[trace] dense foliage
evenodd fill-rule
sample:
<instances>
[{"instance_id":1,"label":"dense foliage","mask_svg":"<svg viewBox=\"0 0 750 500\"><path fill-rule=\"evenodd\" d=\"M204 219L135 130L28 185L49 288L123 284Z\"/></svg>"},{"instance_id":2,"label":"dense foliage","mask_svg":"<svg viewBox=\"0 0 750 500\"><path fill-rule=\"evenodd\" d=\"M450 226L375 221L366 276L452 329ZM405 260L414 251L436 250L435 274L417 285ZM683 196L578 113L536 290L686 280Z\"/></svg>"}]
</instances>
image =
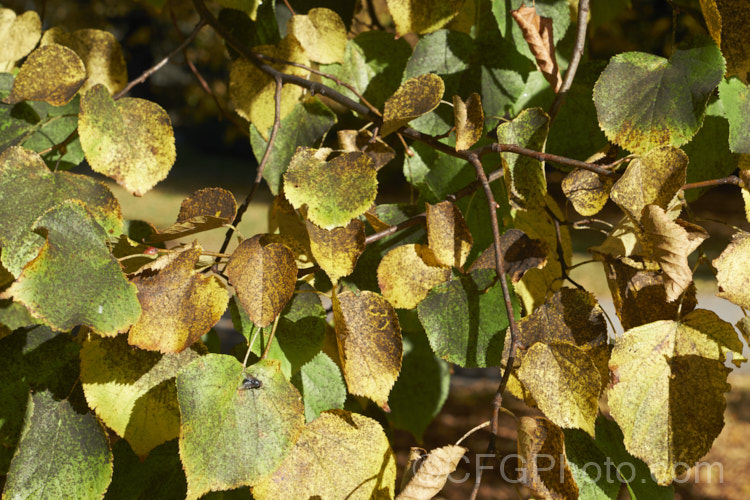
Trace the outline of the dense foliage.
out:
<instances>
[{"instance_id":1,"label":"dense foliage","mask_svg":"<svg viewBox=\"0 0 750 500\"><path fill-rule=\"evenodd\" d=\"M746 317L734 326L697 305L693 274L700 264L715 270L721 297L750 309L750 234L739 230L718 258L709 262L702 247L709 235L690 206L711 185L735 184L750 205L746 154L750 154L747 24L750 8L743 0L672 2L676 19L689 15L694 30L674 32L667 56L629 51L600 62L586 56L587 23L603 23L624 9L624 3L547 0L525 7L520 0L407 0L328 2L335 10L293 1L220 0L175 6L149 0L150 15L191 20L196 28L167 56L172 59L208 30L221 41L229 110L207 84L213 102L245 132L260 166L242 205L225 188L205 187L185 199L173 225L165 228L123 219L118 201L103 181L69 171L83 162L140 197L166 177L179 154L168 112L152 101L126 96L162 67L161 62L128 83L126 59L114 34L98 29L43 28L38 13L0 9L0 349L0 468L4 498L194 498L231 489L252 498L432 498L466 453L493 455L502 399L513 394L539 413L518 418L518 479L538 498L616 498L623 487L635 498L670 498L673 481L703 458L723 428L729 360L739 367L750 324ZM399 487L389 425L420 437L447 399L451 367L497 367L502 375L495 400L476 410L491 416L488 448L469 450L457 443L412 456ZM603 311L592 294L570 278L572 228L606 225L595 217L611 199L623 217L590 252L605 272L624 334L610 338ZM263 181L274 195L269 233L240 236L235 229ZM413 191L413 203L377 203L382 174L400 170ZM245 341L230 354L221 353L213 328L227 310ZM573 226L548 191L548 168L565 171L562 187L570 207L587 219ZM175 242L212 229L227 232L222 248ZM611 465L634 474L601 475ZM184 52L195 77L204 79Z\"/></svg>"}]
</instances>

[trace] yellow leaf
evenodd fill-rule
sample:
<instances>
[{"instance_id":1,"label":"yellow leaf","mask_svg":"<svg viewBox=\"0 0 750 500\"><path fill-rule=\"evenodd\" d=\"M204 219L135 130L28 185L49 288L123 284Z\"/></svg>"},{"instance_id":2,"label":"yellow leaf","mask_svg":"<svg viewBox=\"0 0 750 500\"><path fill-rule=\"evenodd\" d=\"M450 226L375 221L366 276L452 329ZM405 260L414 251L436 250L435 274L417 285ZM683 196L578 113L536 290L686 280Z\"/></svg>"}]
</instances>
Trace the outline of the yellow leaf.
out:
<instances>
[{"instance_id":1,"label":"yellow leaf","mask_svg":"<svg viewBox=\"0 0 750 500\"><path fill-rule=\"evenodd\" d=\"M232 63L229 79L229 94L239 115L254 124L265 141L269 141L269 130L273 124L275 115L275 81L251 62L243 58L238 58ZM299 41L292 36L287 36L275 46L261 46L253 48L254 52L292 62L307 65L309 62ZM290 113L303 94L303 89L296 85L287 84L282 88L281 97L281 119ZM281 72L302 77L307 76L307 71L294 66L268 63Z\"/></svg>"},{"instance_id":2,"label":"yellow leaf","mask_svg":"<svg viewBox=\"0 0 750 500\"><path fill-rule=\"evenodd\" d=\"M228 304L229 296L223 285L216 277L196 273L195 266L203 249L197 243L191 248L181 253L172 261L154 276L137 277L132 281L138 288L138 297L142 311L140 319L130 330L128 340L130 344L149 350L164 352L179 352L190 346L219 321Z\"/></svg>"},{"instance_id":3,"label":"yellow leaf","mask_svg":"<svg viewBox=\"0 0 750 500\"><path fill-rule=\"evenodd\" d=\"M14 81L11 93L4 101L9 104L14 104L26 100L44 101L54 106L61 106L68 103L74 97L86 80L86 71L82 61L73 50L58 44L52 44L37 49L29 55Z\"/></svg>"},{"instance_id":4,"label":"yellow leaf","mask_svg":"<svg viewBox=\"0 0 750 500\"><path fill-rule=\"evenodd\" d=\"M412 309L418 305L427 295L430 289L450 279L451 275L451 269L441 266L429 248L419 244L409 244L396 247L388 252L382 259L377 269L378 283L384 297L396 308Z\"/></svg>"},{"instance_id":5,"label":"yellow leaf","mask_svg":"<svg viewBox=\"0 0 750 500\"><path fill-rule=\"evenodd\" d=\"M408 463L404 474L404 480L409 476L408 482L402 481L404 485L396 500L429 500L436 496L443 488L450 474L454 472L459 462L468 449L460 446L449 445L435 449L425 456L421 454L424 450L417 448L412 448L413 453L416 449L418 459Z\"/></svg>"},{"instance_id":6,"label":"yellow leaf","mask_svg":"<svg viewBox=\"0 0 750 500\"><path fill-rule=\"evenodd\" d=\"M525 466L519 468L520 482L531 489L535 495L545 499L578 499L579 491L571 472L565 456L565 441L563 432L549 420L543 417L521 417L518 426L518 446L519 462Z\"/></svg>"},{"instance_id":7,"label":"yellow leaf","mask_svg":"<svg viewBox=\"0 0 750 500\"><path fill-rule=\"evenodd\" d=\"M710 35L720 48L727 62L727 76L737 75L747 84L750 68L750 52L747 41L747 27L750 23L750 4L744 0L700 0L700 4Z\"/></svg>"},{"instance_id":8,"label":"yellow leaf","mask_svg":"<svg viewBox=\"0 0 750 500\"><path fill-rule=\"evenodd\" d=\"M743 232L737 232L733 237L732 241L724 250L719 257L712 262L713 266L718 270L717 277L719 289L718 296L728 300L744 308L750 308L750 273L748 273L748 262L750 262L750 234Z\"/></svg>"},{"instance_id":9,"label":"yellow leaf","mask_svg":"<svg viewBox=\"0 0 750 500\"><path fill-rule=\"evenodd\" d=\"M451 201L444 201L434 205L426 204L426 222L429 246L438 262L444 266L461 268L466 260L473 244L473 238L459 209Z\"/></svg>"},{"instance_id":10,"label":"yellow leaf","mask_svg":"<svg viewBox=\"0 0 750 500\"><path fill-rule=\"evenodd\" d=\"M433 32L441 28L458 15L463 7L465 0L387 0L387 5L396 26L396 32L400 37L410 32L424 34Z\"/></svg>"},{"instance_id":11,"label":"yellow leaf","mask_svg":"<svg viewBox=\"0 0 750 500\"><path fill-rule=\"evenodd\" d=\"M605 205L609 198L610 190L614 182L611 176L603 176L587 170L578 169L570 172L562 181L562 189L565 195L578 213L584 216L592 216L598 213Z\"/></svg>"},{"instance_id":12,"label":"yellow leaf","mask_svg":"<svg viewBox=\"0 0 750 500\"><path fill-rule=\"evenodd\" d=\"M12 63L19 60L29 54L35 47L41 36L41 21L38 14L34 11L26 11L18 17L12 9L2 8L0 12L0 63Z\"/></svg>"},{"instance_id":13,"label":"yellow leaf","mask_svg":"<svg viewBox=\"0 0 750 500\"><path fill-rule=\"evenodd\" d=\"M347 40L347 31L344 23L336 12L326 8L314 8L309 10L308 15L293 15L287 23L287 33L291 34L299 41L310 60L323 64L342 63Z\"/></svg>"},{"instance_id":14,"label":"yellow leaf","mask_svg":"<svg viewBox=\"0 0 750 500\"><path fill-rule=\"evenodd\" d=\"M393 308L388 301L378 294L368 291L356 293L348 291L333 297L333 305L334 321L338 344L339 356L349 393L371 399L386 411L390 411L387 402L390 391L400 372L403 346L398 318Z\"/></svg>"},{"instance_id":15,"label":"yellow leaf","mask_svg":"<svg viewBox=\"0 0 750 500\"><path fill-rule=\"evenodd\" d=\"M385 433L377 422L365 416L341 410L332 410L323 413L305 426L295 445L275 472L263 479L253 487L253 497L258 500L317 498L325 499L334 498L360 499L364 500L393 498L396 475L396 462Z\"/></svg>"},{"instance_id":16,"label":"yellow leaf","mask_svg":"<svg viewBox=\"0 0 750 500\"><path fill-rule=\"evenodd\" d=\"M373 137L372 131L364 130L360 131L354 130L339 130L337 133L340 149L347 152L362 152L366 154L373 160L374 168L378 170L394 159L396 155L394 150L380 137Z\"/></svg>"},{"instance_id":17,"label":"yellow leaf","mask_svg":"<svg viewBox=\"0 0 750 500\"><path fill-rule=\"evenodd\" d=\"M384 137L406 125L412 120L435 109L440 103L445 90L444 82L437 74L428 73L406 80L386 102L384 106L383 123L380 130L380 135Z\"/></svg>"},{"instance_id":18,"label":"yellow leaf","mask_svg":"<svg viewBox=\"0 0 750 500\"><path fill-rule=\"evenodd\" d=\"M293 294L297 278L297 269L292 251L285 245L273 242L266 244L262 234L243 241L235 250L230 259L225 272L236 291L240 302L250 318L257 326L264 327L269 325L282 310Z\"/></svg>"},{"instance_id":19,"label":"yellow leaf","mask_svg":"<svg viewBox=\"0 0 750 500\"><path fill-rule=\"evenodd\" d=\"M364 222L354 218L347 226L329 230L323 229L308 221L306 223L312 253L319 266L327 273L332 283L336 284L341 277L347 276L353 272L357 260L365 249L365 237Z\"/></svg>"},{"instance_id":20,"label":"yellow leaf","mask_svg":"<svg viewBox=\"0 0 750 500\"><path fill-rule=\"evenodd\" d=\"M137 196L141 196L166 177L174 163L176 155L173 130L168 114L154 102L136 98L124 98L115 102L110 96L107 88L102 85L96 85L81 96L79 126L80 141L87 160L93 170L113 178L129 192Z\"/></svg>"},{"instance_id":21,"label":"yellow leaf","mask_svg":"<svg viewBox=\"0 0 750 500\"><path fill-rule=\"evenodd\" d=\"M453 97L454 111L454 116L456 131L456 143L455 147L457 151L467 150L477 142L481 138L484 128L484 114L481 103L481 97L476 93L472 93L468 100L464 103L461 98L457 95Z\"/></svg>"}]
</instances>

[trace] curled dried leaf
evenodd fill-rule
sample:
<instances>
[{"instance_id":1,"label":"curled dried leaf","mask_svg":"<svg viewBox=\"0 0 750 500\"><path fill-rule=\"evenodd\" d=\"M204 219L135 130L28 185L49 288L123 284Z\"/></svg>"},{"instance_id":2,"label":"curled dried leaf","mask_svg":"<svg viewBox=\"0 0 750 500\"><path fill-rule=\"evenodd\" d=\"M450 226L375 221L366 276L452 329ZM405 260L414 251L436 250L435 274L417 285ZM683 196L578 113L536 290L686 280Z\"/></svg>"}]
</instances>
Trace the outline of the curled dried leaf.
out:
<instances>
[{"instance_id":1,"label":"curled dried leaf","mask_svg":"<svg viewBox=\"0 0 750 500\"><path fill-rule=\"evenodd\" d=\"M454 472L459 462L468 449L461 446L450 445L432 450L427 456L416 454L416 459L407 463L407 469L410 476L409 480L402 489L401 493L397 496L397 500L429 500L439 493L445 485L449 474ZM412 448L412 452L420 448Z\"/></svg>"},{"instance_id":2,"label":"curled dried leaf","mask_svg":"<svg viewBox=\"0 0 750 500\"><path fill-rule=\"evenodd\" d=\"M559 92L562 85L562 80L556 60L553 36L553 22L551 18L537 16L535 7L526 7L522 4L519 9L511 11L511 14L521 29L523 36L536 60L538 67L555 92Z\"/></svg>"},{"instance_id":3,"label":"curled dried leaf","mask_svg":"<svg viewBox=\"0 0 750 500\"><path fill-rule=\"evenodd\" d=\"M521 417L518 427L518 447L519 461L526 466L519 469L520 481L541 497L547 499L577 499L579 492L565 456L565 441L563 431L549 420L543 417Z\"/></svg>"},{"instance_id":4,"label":"curled dried leaf","mask_svg":"<svg viewBox=\"0 0 750 500\"><path fill-rule=\"evenodd\" d=\"M475 144L481 138L484 128L484 114L481 103L481 97L476 93L472 93L465 104L459 95L453 97L454 111L454 115L456 131L456 143L455 147L457 151L466 150Z\"/></svg>"}]
</instances>

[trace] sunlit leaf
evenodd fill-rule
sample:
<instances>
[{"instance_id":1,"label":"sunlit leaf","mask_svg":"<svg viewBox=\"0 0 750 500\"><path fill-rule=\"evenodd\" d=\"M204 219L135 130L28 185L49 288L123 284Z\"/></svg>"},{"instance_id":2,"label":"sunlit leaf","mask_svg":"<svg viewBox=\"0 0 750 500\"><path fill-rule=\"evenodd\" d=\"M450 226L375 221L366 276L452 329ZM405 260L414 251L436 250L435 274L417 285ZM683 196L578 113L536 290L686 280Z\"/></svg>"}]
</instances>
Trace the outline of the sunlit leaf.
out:
<instances>
[{"instance_id":1,"label":"sunlit leaf","mask_svg":"<svg viewBox=\"0 0 750 500\"><path fill-rule=\"evenodd\" d=\"M593 94L600 126L609 140L635 153L645 153L658 146L667 145L679 146L689 141L701 126L708 98L719 83L724 73L725 63L720 51L710 40L702 39L692 47L676 48L669 60L655 55L638 52L626 52L613 57L595 85Z\"/></svg>"},{"instance_id":2,"label":"sunlit leaf","mask_svg":"<svg viewBox=\"0 0 750 500\"><path fill-rule=\"evenodd\" d=\"M308 221L306 223L312 254L318 264L327 274L334 285L342 277L351 274L359 257L365 249L365 234L364 223L358 219L354 219L344 227L339 227L329 230L323 229Z\"/></svg>"},{"instance_id":3,"label":"sunlit leaf","mask_svg":"<svg viewBox=\"0 0 750 500\"><path fill-rule=\"evenodd\" d=\"M746 265L750 258L750 234L738 231L733 237L731 242L724 250L719 257L712 262L717 271L717 278L719 289L718 295L744 308L750 308L750 275L748 275Z\"/></svg>"},{"instance_id":4,"label":"sunlit leaf","mask_svg":"<svg viewBox=\"0 0 750 500\"><path fill-rule=\"evenodd\" d=\"M361 415L340 410L322 413L320 417L305 426L294 447L281 465L274 473L260 481L253 489L253 497L259 500L286 498L333 498L344 497L352 499L393 498L396 474L396 463L387 438L381 427L376 421Z\"/></svg>"},{"instance_id":5,"label":"sunlit leaf","mask_svg":"<svg viewBox=\"0 0 750 500\"><path fill-rule=\"evenodd\" d=\"M384 297L369 291L364 291L357 293L348 291L334 296L333 309L339 356L349 393L369 398L388 411L388 396L401 370L402 356L402 339L398 318L392 306Z\"/></svg>"},{"instance_id":6,"label":"sunlit leaf","mask_svg":"<svg viewBox=\"0 0 750 500\"><path fill-rule=\"evenodd\" d=\"M741 361L742 344L732 325L721 320L711 311L697 309L678 321L662 320L629 330L616 341L609 365L612 373L612 383L608 391L608 399L611 413L624 432L626 449L647 463L658 483L664 486L685 471L685 464L693 464L708 452L724 425L723 414L726 405L723 394L731 387L726 383L729 370L724 365L727 353L733 353L733 361L738 365Z\"/></svg>"},{"instance_id":7,"label":"sunlit leaf","mask_svg":"<svg viewBox=\"0 0 750 500\"><path fill-rule=\"evenodd\" d=\"M187 499L196 499L210 491L228 490L244 485L253 486L264 476L276 469L291 449L304 427L304 412L299 392L283 377L277 361L262 361L247 368L247 374L260 381L262 385L254 389L244 389L242 385L244 378L242 366L234 357L217 354L208 354L191 363L177 376L177 390L182 420L180 436L180 454L188 482Z\"/></svg>"},{"instance_id":8,"label":"sunlit leaf","mask_svg":"<svg viewBox=\"0 0 750 500\"><path fill-rule=\"evenodd\" d=\"M340 371L335 362L323 352L319 352L314 358L302 366L300 370L290 378L293 385L299 390L302 395L305 411L306 422L311 422L320 416L323 411L343 408L347 393L346 387Z\"/></svg>"},{"instance_id":9,"label":"sunlit leaf","mask_svg":"<svg viewBox=\"0 0 750 500\"><path fill-rule=\"evenodd\" d=\"M3 40L2 48L0 48L0 63L11 63L19 60L31 52L35 47L41 36L41 21L39 15L34 11L27 11L18 16L12 9L6 8L0 9L0 40Z\"/></svg>"},{"instance_id":10,"label":"sunlit leaf","mask_svg":"<svg viewBox=\"0 0 750 500\"><path fill-rule=\"evenodd\" d=\"M459 462L468 449L460 446L449 445L430 451L428 455L421 456L418 462L407 464L407 468L416 470L409 471L412 475L397 497L398 500L429 500L436 496L444 487L449 475L454 472Z\"/></svg>"},{"instance_id":11,"label":"sunlit leaf","mask_svg":"<svg viewBox=\"0 0 750 500\"><path fill-rule=\"evenodd\" d=\"M229 295L217 277L204 275L195 271L195 266L203 248L196 243L192 248L179 254L154 276L137 276L131 281L138 287L138 298L142 311L140 319L130 330L128 340L130 344L144 349L165 352L179 352L190 346L218 322L227 307Z\"/></svg>"},{"instance_id":12,"label":"sunlit leaf","mask_svg":"<svg viewBox=\"0 0 750 500\"><path fill-rule=\"evenodd\" d=\"M362 153L344 153L327 162L317 150L307 148L298 148L284 176L284 194L295 210L307 204L307 219L323 229L346 226L352 219L364 213L374 203L377 192L377 180L376 171L369 156Z\"/></svg>"},{"instance_id":13,"label":"sunlit leaf","mask_svg":"<svg viewBox=\"0 0 750 500\"><path fill-rule=\"evenodd\" d=\"M453 98L456 133L456 151L467 150L477 142L482 136L484 129L484 114L481 103L481 97L476 93L472 93L465 103L462 100L457 94Z\"/></svg>"},{"instance_id":14,"label":"sunlit leaf","mask_svg":"<svg viewBox=\"0 0 750 500\"><path fill-rule=\"evenodd\" d=\"M722 81L719 85L719 91L725 115L729 123L729 145L732 152L746 154L750 153L750 133L748 133L750 109L750 90L747 85L736 78ZM748 69L750 69L750 57L748 57Z\"/></svg>"},{"instance_id":15,"label":"sunlit leaf","mask_svg":"<svg viewBox=\"0 0 750 500\"><path fill-rule=\"evenodd\" d=\"M583 216L592 216L599 213L609 199L610 189L614 182L611 176L603 176L587 170L579 169L571 172L562 180L562 189L565 195L579 214Z\"/></svg>"},{"instance_id":16,"label":"sunlit leaf","mask_svg":"<svg viewBox=\"0 0 750 500\"><path fill-rule=\"evenodd\" d=\"M460 211L452 202L446 201L434 205L426 204L426 221L429 246L438 262L444 266L461 268L465 263L473 243L473 238Z\"/></svg>"},{"instance_id":17,"label":"sunlit leaf","mask_svg":"<svg viewBox=\"0 0 750 500\"><path fill-rule=\"evenodd\" d=\"M79 132L81 143L87 159L93 170L111 177L132 194L138 196L142 195L167 176L175 160L175 152L174 135L169 117L161 107L150 101L134 98L124 98L115 102L104 85L99 84L87 91L80 100Z\"/></svg>"},{"instance_id":18,"label":"sunlit leaf","mask_svg":"<svg viewBox=\"0 0 750 500\"><path fill-rule=\"evenodd\" d=\"M28 56L15 79L11 93L3 102L13 104L26 100L43 101L55 106L61 106L67 103L75 96L86 80L86 72L83 62L73 50L58 44L53 44L38 48Z\"/></svg>"},{"instance_id":19,"label":"sunlit leaf","mask_svg":"<svg viewBox=\"0 0 750 500\"><path fill-rule=\"evenodd\" d=\"M77 498L86 499L101 498L111 481L113 457L105 430L93 414L89 412L82 413L66 399L56 399L51 392L44 390L31 395L23 432L8 473L3 496L10 498ZM43 458L54 459L54 463L49 463Z\"/></svg>"},{"instance_id":20,"label":"sunlit leaf","mask_svg":"<svg viewBox=\"0 0 750 500\"><path fill-rule=\"evenodd\" d=\"M450 0L446 1L434 0L425 1L417 0L387 0L387 6L396 26L396 32L400 36L410 33L424 34L436 31L452 20L462 9L465 0Z\"/></svg>"},{"instance_id":21,"label":"sunlit leaf","mask_svg":"<svg viewBox=\"0 0 750 500\"><path fill-rule=\"evenodd\" d=\"M347 152L354 152L361 151L369 156L373 161L375 169L378 170L384 166L396 157L395 151L380 137L373 137L373 133L366 130L361 131L351 130L338 130L337 135L341 149Z\"/></svg>"},{"instance_id":22,"label":"sunlit leaf","mask_svg":"<svg viewBox=\"0 0 750 500\"><path fill-rule=\"evenodd\" d=\"M529 59L533 61L534 57L525 40L521 28L512 19L511 11L519 9L525 4L529 4L535 7L537 15L551 19L552 25L552 40L556 46L563 38L571 22L571 14L570 7L564 2L553 0L544 0L532 2L525 0L506 0L502 2L491 2L492 13L496 19L497 27L504 38L514 44L519 52Z\"/></svg>"},{"instance_id":23,"label":"sunlit leaf","mask_svg":"<svg viewBox=\"0 0 750 500\"><path fill-rule=\"evenodd\" d=\"M541 17L536 11L535 6L527 7L523 5L516 10L511 11L511 15L518 25L528 46L536 61L538 67L554 91L557 94L562 86L562 79L556 59L553 35L553 19L548 17Z\"/></svg>"},{"instance_id":24,"label":"sunlit leaf","mask_svg":"<svg viewBox=\"0 0 750 500\"><path fill-rule=\"evenodd\" d=\"M450 268L442 266L428 247L418 244L407 244L392 249L383 257L377 268L378 284L383 295L395 308L411 309L417 306L426 296L433 287L450 279L451 273Z\"/></svg>"},{"instance_id":25,"label":"sunlit leaf","mask_svg":"<svg viewBox=\"0 0 750 500\"><path fill-rule=\"evenodd\" d=\"M347 41L347 29L338 13L326 8L313 8L308 11L307 15L293 15L287 23L287 32L295 37L301 44L308 58L312 61L325 64L343 62L345 48Z\"/></svg>"},{"instance_id":26,"label":"sunlit leaf","mask_svg":"<svg viewBox=\"0 0 750 500\"><path fill-rule=\"evenodd\" d=\"M12 297L27 307L35 317L41 319L55 330L64 331L79 325L84 325L103 335L113 336L125 330L138 320L141 310L137 300L135 286L126 281L118 263L111 255L106 243L108 234L92 217L81 201L67 201L49 210L34 223L33 228L46 234L46 242L36 258L26 266L16 282L4 292L2 298Z\"/></svg>"},{"instance_id":27,"label":"sunlit leaf","mask_svg":"<svg viewBox=\"0 0 750 500\"><path fill-rule=\"evenodd\" d=\"M520 482L531 489L535 494L543 498L556 499L577 499L579 491L571 472L564 453L565 449L564 436L562 430L549 420L543 417L520 417L518 427L518 447L519 461L526 466L518 469Z\"/></svg>"},{"instance_id":28,"label":"sunlit leaf","mask_svg":"<svg viewBox=\"0 0 750 500\"><path fill-rule=\"evenodd\" d=\"M380 130L381 136L386 136L407 124L412 120L433 110L439 105L445 90L445 85L441 77L433 73L428 73L406 80L384 104L383 123Z\"/></svg>"},{"instance_id":29,"label":"sunlit leaf","mask_svg":"<svg viewBox=\"0 0 750 500\"><path fill-rule=\"evenodd\" d=\"M178 371L199 356L195 351L188 349L178 354L161 354L132 348L124 335L109 339L92 335L83 345L81 352L81 382L89 406L108 427L129 442L134 452L143 459L154 447L179 436L180 415L173 378L177 375Z\"/></svg>"},{"instance_id":30,"label":"sunlit leaf","mask_svg":"<svg viewBox=\"0 0 750 500\"><path fill-rule=\"evenodd\" d=\"M128 78L127 69L120 44L110 32L94 29L83 29L68 33L56 26L44 32L40 45L58 44L72 49L80 58L85 66L87 79L81 88L82 93L98 84L106 86L110 94L116 93L123 89L127 83Z\"/></svg>"}]
</instances>

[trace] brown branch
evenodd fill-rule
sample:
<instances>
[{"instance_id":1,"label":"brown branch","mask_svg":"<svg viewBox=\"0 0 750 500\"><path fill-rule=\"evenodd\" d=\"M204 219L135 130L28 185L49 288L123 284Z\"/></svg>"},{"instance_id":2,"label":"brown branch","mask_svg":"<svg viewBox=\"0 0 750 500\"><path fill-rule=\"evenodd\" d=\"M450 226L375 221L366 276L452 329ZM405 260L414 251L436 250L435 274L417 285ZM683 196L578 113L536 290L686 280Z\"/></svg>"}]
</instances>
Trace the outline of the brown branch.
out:
<instances>
[{"instance_id":1,"label":"brown branch","mask_svg":"<svg viewBox=\"0 0 750 500\"><path fill-rule=\"evenodd\" d=\"M741 181L739 177L732 175L727 177L723 178L709 180L685 184L682 188L683 190L694 189L724 185L740 185Z\"/></svg>"},{"instance_id":2,"label":"brown branch","mask_svg":"<svg viewBox=\"0 0 750 500\"><path fill-rule=\"evenodd\" d=\"M586 39L589 9L589 0L580 0L578 4L577 32L573 52L560 91L557 93L549 112L550 122L554 120L561 106L564 102L567 94L571 87L581 58L583 53Z\"/></svg>"}]
</instances>

